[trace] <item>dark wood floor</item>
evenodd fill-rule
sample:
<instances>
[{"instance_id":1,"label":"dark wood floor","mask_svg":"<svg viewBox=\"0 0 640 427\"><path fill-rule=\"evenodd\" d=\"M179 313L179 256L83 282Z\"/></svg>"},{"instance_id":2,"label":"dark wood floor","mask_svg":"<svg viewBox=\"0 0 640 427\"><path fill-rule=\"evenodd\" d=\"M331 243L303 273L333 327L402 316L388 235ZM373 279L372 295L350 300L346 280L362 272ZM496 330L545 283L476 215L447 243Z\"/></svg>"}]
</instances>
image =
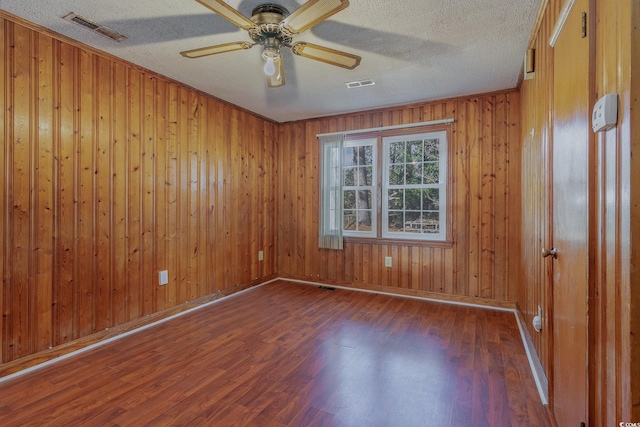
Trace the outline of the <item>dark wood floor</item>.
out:
<instances>
[{"instance_id":1,"label":"dark wood floor","mask_svg":"<svg viewBox=\"0 0 640 427\"><path fill-rule=\"evenodd\" d=\"M541 404L512 313L341 290L324 290L313 286L276 282L228 299L51 366L0 384L0 425L113 426L211 425L290 426L549 426L546 408Z\"/></svg>"}]
</instances>

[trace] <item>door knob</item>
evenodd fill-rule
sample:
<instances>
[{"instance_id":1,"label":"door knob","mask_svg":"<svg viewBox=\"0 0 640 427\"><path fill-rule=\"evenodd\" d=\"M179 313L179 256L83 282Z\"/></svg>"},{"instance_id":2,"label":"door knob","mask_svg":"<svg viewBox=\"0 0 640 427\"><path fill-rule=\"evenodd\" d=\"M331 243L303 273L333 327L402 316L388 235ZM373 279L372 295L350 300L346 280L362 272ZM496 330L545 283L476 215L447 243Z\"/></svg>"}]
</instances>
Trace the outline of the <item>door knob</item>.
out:
<instances>
[{"instance_id":1,"label":"door knob","mask_svg":"<svg viewBox=\"0 0 640 427\"><path fill-rule=\"evenodd\" d=\"M557 249L554 247L550 249L552 250L547 250L546 248L542 248L542 256L545 258L549 256L552 256L555 260L557 257Z\"/></svg>"}]
</instances>

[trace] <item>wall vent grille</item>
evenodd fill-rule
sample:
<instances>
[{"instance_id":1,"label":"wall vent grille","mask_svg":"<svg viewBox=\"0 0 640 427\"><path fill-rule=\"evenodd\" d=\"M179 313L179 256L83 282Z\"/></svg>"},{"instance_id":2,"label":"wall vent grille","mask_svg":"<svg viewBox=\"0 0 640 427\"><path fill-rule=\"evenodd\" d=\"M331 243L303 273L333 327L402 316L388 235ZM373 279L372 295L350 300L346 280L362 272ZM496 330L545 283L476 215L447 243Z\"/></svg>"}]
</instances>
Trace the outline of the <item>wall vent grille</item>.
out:
<instances>
[{"instance_id":1,"label":"wall vent grille","mask_svg":"<svg viewBox=\"0 0 640 427\"><path fill-rule=\"evenodd\" d=\"M120 42L127 39L127 37L117 32L106 27L96 23L86 18L75 13L72 12L63 17L64 20L74 23L90 30L98 34L109 38L115 41Z\"/></svg>"},{"instance_id":2,"label":"wall vent grille","mask_svg":"<svg viewBox=\"0 0 640 427\"><path fill-rule=\"evenodd\" d=\"M375 85L375 81L371 79L365 79L367 80L363 80L350 82L345 83L345 86L349 89L362 87Z\"/></svg>"}]
</instances>

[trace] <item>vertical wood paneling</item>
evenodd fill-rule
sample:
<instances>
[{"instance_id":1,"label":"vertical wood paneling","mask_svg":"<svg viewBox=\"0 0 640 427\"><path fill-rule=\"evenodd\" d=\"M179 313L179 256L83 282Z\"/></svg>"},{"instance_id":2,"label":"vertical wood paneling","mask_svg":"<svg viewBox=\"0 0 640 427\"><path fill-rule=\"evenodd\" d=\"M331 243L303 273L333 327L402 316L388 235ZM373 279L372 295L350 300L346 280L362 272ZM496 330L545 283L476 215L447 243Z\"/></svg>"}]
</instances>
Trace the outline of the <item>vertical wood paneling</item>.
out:
<instances>
[{"instance_id":1,"label":"vertical wood paneling","mask_svg":"<svg viewBox=\"0 0 640 427\"><path fill-rule=\"evenodd\" d=\"M33 151L35 172L33 190L34 204L36 211L48 213L43 218L34 218L36 252L35 257L35 287L36 323L37 335L32 338L34 341L32 351L39 351L49 348L52 344L52 306L51 302L53 269L53 224L52 215L54 204L52 187L53 183L54 163L54 146L53 137L55 106L53 87L54 72L53 74L54 42L50 37L39 35L37 39L37 56L33 59L37 61L36 67L37 73L37 101L36 105L38 118L37 137L37 145Z\"/></svg>"},{"instance_id":2,"label":"vertical wood paneling","mask_svg":"<svg viewBox=\"0 0 640 427\"><path fill-rule=\"evenodd\" d=\"M96 186L95 220L96 226L95 250L93 254L97 275L95 302L96 319L95 330L102 330L112 326L111 277L112 254L111 245L112 202L113 198L112 183L112 163L113 155L111 151L112 109L111 105L112 81L112 64L104 58L97 58L97 79L106 83L99 86L97 94L97 115L96 168L95 172Z\"/></svg>"},{"instance_id":3,"label":"vertical wood paneling","mask_svg":"<svg viewBox=\"0 0 640 427\"><path fill-rule=\"evenodd\" d=\"M7 344L6 355L10 357L20 357L30 353L29 322L30 313L29 292L32 287L32 276L30 272L31 259L29 255L29 248L31 243L30 204L31 172L32 168L31 161L31 105L32 92L30 63L31 41L31 31L15 26L12 48L13 54L12 69L13 85L12 98L13 110L11 150L7 160L7 170L12 174L7 200L11 209L9 221L10 233L9 239L12 241L10 266L12 270L11 278L17 285L13 287L4 287L6 303L18 309L9 314L10 319L5 319L7 330Z\"/></svg>"},{"instance_id":4,"label":"vertical wood paneling","mask_svg":"<svg viewBox=\"0 0 640 427\"><path fill-rule=\"evenodd\" d=\"M74 330L74 338L91 334L94 330L95 288L97 284L93 279L92 274L95 267L94 251L95 229L94 203L96 194L95 187L95 145L96 141L95 126L95 99L97 95L93 90L96 79L94 72L95 58L93 54L85 50L81 50L79 54L79 72L78 113L79 137L76 149L76 178L74 184L74 198L77 202L76 207L76 259L83 259L83 264L74 262L76 267L75 274L74 304L77 309L77 324Z\"/></svg>"},{"instance_id":5,"label":"vertical wood paneling","mask_svg":"<svg viewBox=\"0 0 640 427\"><path fill-rule=\"evenodd\" d=\"M112 213L110 224L112 237L111 241L112 273L110 280L111 292L112 325L122 324L127 321L128 282L127 278L128 260L127 222L128 204L128 160L127 115L120 113L127 110L128 90L127 68L120 64L113 64L111 106L111 116L110 131L112 140L111 145L111 179L112 197L110 202Z\"/></svg>"},{"instance_id":6,"label":"vertical wood paneling","mask_svg":"<svg viewBox=\"0 0 640 427\"><path fill-rule=\"evenodd\" d=\"M141 281L140 285L141 293L141 314L146 315L156 311L155 304L157 289L157 278L154 247L156 237L154 231L156 186L155 172L156 138L156 116L154 106L155 85L156 77L144 75L141 84L142 93L141 98L141 132L140 136L141 152L141 228L141 242L140 246L141 266Z\"/></svg>"},{"instance_id":7,"label":"vertical wood paneling","mask_svg":"<svg viewBox=\"0 0 640 427\"><path fill-rule=\"evenodd\" d=\"M178 288L178 284L182 283L178 263L178 255L180 252L178 236L178 231L179 227L178 220L179 209L180 205L179 200L178 183L179 175L178 130L178 86L169 83L167 91L168 102L167 109L167 114L169 123L167 133L167 174L165 185L167 192L167 203L165 208L167 217L167 261L165 267L168 271L169 275L169 283L165 285L166 293L166 306L170 307L183 302L179 299Z\"/></svg>"},{"instance_id":8,"label":"vertical wood paneling","mask_svg":"<svg viewBox=\"0 0 640 427\"><path fill-rule=\"evenodd\" d=\"M519 153L519 95L515 92L507 92L318 119L283 124L280 128L280 143L278 153L278 169L284 172L280 182L282 195L279 207L281 219L278 238L280 274L284 276L388 290L403 293L426 295L436 293L444 297L509 304L516 302L509 290L510 271L518 266L509 264L507 250L517 250L517 246L508 248L506 243L519 235L519 230L507 225L511 209L506 201L519 198L519 185L510 189L507 177L519 170L520 158L511 152ZM380 241L368 243L347 241L344 251L322 250L317 249L317 226L318 149L316 133L404 124L450 117L456 121L451 126L451 204L453 245L444 248ZM392 268L384 267L384 256L393 257Z\"/></svg>"},{"instance_id":9,"label":"vertical wood paneling","mask_svg":"<svg viewBox=\"0 0 640 427\"><path fill-rule=\"evenodd\" d=\"M548 376L551 371L551 312L552 301L550 275L552 264L540 256L541 248L551 248L549 211L550 195L548 191L550 179L549 154L551 130L552 76L552 50L549 45L548 41L559 13L558 2L553 2L548 5L534 45L536 66L534 79L523 82L521 91L522 97L522 149L521 156L523 168L521 181L522 201L521 252L522 256L519 262L522 267L520 288L518 294L519 307L526 321L525 323L536 348L542 365ZM541 333L536 333L531 325L539 305L543 311L543 324Z\"/></svg>"},{"instance_id":10,"label":"vertical wood paneling","mask_svg":"<svg viewBox=\"0 0 640 427\"><path fill-rule=\"evenodd\" d=\"M154 97L154 115L156 119L156 135L155 140L156 146L154 150L156 160L154 164L156 180L156 206L161 208L155 210L154 225L155 223L154 239L156 243L154 264L161 270L167 269L168 249L167 241L168 225L168 209L161 209L169 205L168 190L168 165L167 132L168 128L167 115L167 83L159 78L156 82ZM167 298L167 286L158 287L154 286L155 294L155 310L161 310L167 308L166 302ZM149 282L154 283L155 275L153 271Z\"/></svg>"},{"instance_id":11,"label":"vertical wood paneling","mask_svg":"<svg viewBox=\"0 0 640 427\"><path fill-rule=\"evenodd\" d=\"M141 107L141 94L140 81L143 75L133 70L128 70L128 100L129 116L127 133L128 143L128 174L127 193L128 197L127 206L128 206L126 231L128 246L127 285L128 289L126 306L128 310L127 320L135 319L141 316L142 312L141 300L142 284L141 270L142 264L140 243L141 229L142 192L141 185L141 146L140 139L141 127L140 123Z\"/></svg>"},{"instance_id":12,"label":"vertical wood paneling","mask_svg":"<svg viewBox=\"0 0 640 427\"><path fill-rule=\"evenodd\" d=\"M598 0L594 3L598 12L596 26L596 90L598 98L607 93L617 93L619 98L618 126L597 135L598 159L598 179L596 193L598 204L598 249L596 259L596 287L593 291L594 345L590 360L593 378L591 398L596 401L591 414L594 424L613 424L619 420L638 419L640 414L640 360L637 356L639 348L637 338L640 327L640 292L636 265L640 232L637 200L640 184L637 173L640 163L637 155L640 118L635 110L640 93L637 70L640 63L640 52L637 47L640 39L636 23L640 15L640 7L636 1L609 2Z\"/></svg>"},{"instance_id":13,"label":"vertical wood paneling","mask_svg":"<svg viewBox=\"0 0 640 427\"><path fill-rule=\"evenodd\" d=\"M4 291L6 264L8 260L10 248L7 250L8 242L7 235L8 227L6 223L8 206L5 202L0 208L0 277L3 288L0 292L0 309L2 310L0 317L0 333L4 339L5 335L4 306ZM0 83L0 102L0 135L5 137L10 133L6 130L11 126L5 126L10 116L8 106L11 103L6 101L9 99L6 82L8 72L6 68L10 63L9 56L10 49L6 48L5 43L0 43ZM5 172L8 170L8 166L6 153L9 145L5 142L0 148L0 164ZM12 27L12 23L0 21L0 37L4 40L8 39L9 27ZM6 200L7 195L6 186L8 184L7 173L0 184L0 200ZM4 345L0 345L0 364L4 359Z\"/></svg>"},{"instance_id":14,"label":"vertical wood paneling","mask_svg":"<svg viewBox=\"0 0 640 427\"><path fill-rule=\"evenodd\" d=\"M493 280L495 262L494 223L495 213L494 194L495 181L494 156L498 149L494 131L494 99L484 99L482 109L482 135L481 142L482 160L481 167L482 171L480 196L481 202L480 226L481 232L480 244L481 248L480 261L481 259L480 274L481 289L478 295L493 300L495 291Z\"/></svg>"},{"instance_id":15,"label":"vertical wood paneling","mask_svg":"<svg viewBox=\"0 0 640 427\"><path fill-rule=\"evenodd\" d=\"M2 110L0 161L3 166L1 219L2 253L2 364L24 357L219 291L223 291L277 274L276 241L276 172L274 153L278 125L153 74L30 28L27 23L10 21L3 17L0 53L2 60L0 95ZM158 270L169 270L169 284L158 287ZM257 249L265 250L265 259L258 264Z\"/></svg>"},{"instance_id":16,"label":"vertical wood paneling","mask_svg":"<svg viewBox=\"0 0 640 427\"><path fill-rule=\"evenodd\" d=\"M621 269L620 280L624 285L621 292L623 299L628 296L628 305L624 308L629 310L628 323L623 316L621 336L631 336L629 343L621 345L624 357L621 362L621 366L630 366L628 371L623 367L619 377L629 379L630 385L628 389L624 386L622 395L625 401L630 400L632 406L630 419L640 419L640 358L636 356L640 353L640 287L631 285L640 283L640 271L636 268L631 271L630 266L640 266L640 206L631 200L640 200L640 156L631 156L630 153L640 153L640 118L637 112L640 110L640 28L635 24L628 29L625 23L624 30L629 32L631 41L629 65L627 71L631 74L629 87L630 94L624 101L629 104L629 110L624 110L630 126L621 143L621 176L625 176L625 182L620 187L621 194L629 195L620 201L621 210L620 219L620 236L630 236L629 246L620 245L620 258L625 260ZM627 15L625 9L621 9L616 16L621 18L628 15L632 23L640 22L640 2L631 2L631 12ZM626 42L623 35L618 41L621 51ZM631 111L636 111L632 116Z\"/></svg>"},{"instance_id":17,"label":"vertical wood paneling","mask_svg":"<svg viewBox=\"0 0 640 427\"><path fill-rule=\"evenodd\" d=\"M638 156L632 156L634 139L632 135L637 134L640 124L632 112L634 100L639 99L637 81L633 79L634 65L640 64L640 53L637 49L639 37L632 24L640 14L638 2L595 0L595 29L595 49L593 60L597 96L613 92L619 95L618 127L597 135L596 182L591 195L596 202L593 214L597 228L594 249L594 287L590 294L589 409L589 425L616 425L622 421L637 419L640 414L640 358L634 357L633 341L638 329L638 302L640 291L632 285L633 248L637 248L639 234L632 217L638 218L637 206L631 201L638 192L638 180L634 178L633 171L638 169ZM548 41L564 2L560 0L550 0L543 15L538 33L532 38L535 49L535 78L522 84L522 128L523 150L521 156L523 165L522 182L522 285L519 291L519 306L524 316L538 354L547 373L553 356L553 344L550 339L552 293L549 278L550 264L540 258L539 249L553 245L549 238L549 202L547 193L550 161L548 156L553 112L551 107L552 91L553 54ZM543 308L543 331L535 334L529 325L539 303Z\"/></svg>"},{"instance_id":18,"label":"vertical wood paneling","mask_svg":"<svg viewBox=\"0 0 640 427\"><path fill-rule=\"evenodd\" d=\"M55 249L58 256L58 276L53 282L57 281L57 286L53 285L53 300L55 305L54 316L54 343L60 344L74 340L75 312L74 300L75 276L74 260L76 256L75 237L75 205L74 192L75 170L75 156L77 141L76 75L77 73L76 60L79 50L63 43L60 47L59 87L58 91L60 98L60 113L57 168L58 172L58 187L56 193L58 200L55 225L58 231L58 243Z\"/></svg>"}]
</instances>

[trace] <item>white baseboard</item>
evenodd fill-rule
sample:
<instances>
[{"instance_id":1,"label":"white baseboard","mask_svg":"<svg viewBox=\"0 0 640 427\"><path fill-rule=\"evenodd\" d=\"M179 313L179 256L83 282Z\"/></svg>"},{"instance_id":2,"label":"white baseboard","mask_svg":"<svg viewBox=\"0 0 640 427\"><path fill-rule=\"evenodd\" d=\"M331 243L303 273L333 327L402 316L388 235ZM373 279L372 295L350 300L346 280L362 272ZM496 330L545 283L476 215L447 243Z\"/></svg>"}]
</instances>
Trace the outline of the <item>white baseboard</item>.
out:
<instances>
[{"instance_id":1,"label":"white baseboard","mask_svg":"<svg viewBox=\"0 0 640 427\"><path fill-rule=\"evenodd\" d=\"M214 300L137 328L107 339L94 343L82 348L47 361L30 367L0 378L0 383L8 381L17 377L43 368L126 337L192 312L217 303L279 280L314 286L323 286L340 289L414 299L457 305L504 311L509 311L514 313L533 375L543 404L548 405L548 382L532 341L526 328L521 313L516 309L490 306L470 303L408 295L365 289L357 288L286 278L276 278L219 299Z\"/></svg>"},{"instance_id":2,"label":"white baseboard","mask_svg":"<svg viewBox=\"0 0 640 427\"><path fill-rule=\"evenodd\" d=\"M541 400L544 405L548 405L548 381L540 360L530 335L526 327L526 323L519 309L514 311L523 343L529 362L530 366Z\"/></svg>"}]
</instances>

